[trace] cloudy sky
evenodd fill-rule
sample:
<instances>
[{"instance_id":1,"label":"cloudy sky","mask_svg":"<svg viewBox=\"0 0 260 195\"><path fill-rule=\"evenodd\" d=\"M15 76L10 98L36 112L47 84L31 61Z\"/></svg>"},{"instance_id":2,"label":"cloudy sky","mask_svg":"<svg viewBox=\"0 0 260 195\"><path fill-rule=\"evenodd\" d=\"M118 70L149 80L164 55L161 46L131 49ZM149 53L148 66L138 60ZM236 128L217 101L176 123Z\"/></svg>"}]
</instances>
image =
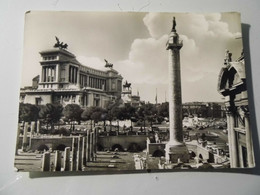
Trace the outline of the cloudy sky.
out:
<instances>
[{"instance_id":1,"label":"cloudy sky","mask_svg":"<svg viewBox=\"0 0 260 195\"><path fill-rule=\"evenodd\" d=\"M221 101L221 97L217 91L217 84L218 74L224 61L225 49L229 49L233 54L233 60L237 59L240 55L242 48L241 31L240 15L236 13L191 14L169 13L158 13L88 12L30 12L25 15L24 50L22 81L22 86L26 86L31 85L31 79L40 73L41 69L39 62L40 58L39 52L45 50L52 48L56 41L55 36L59 37L60 41L64 42L68 44L68 51L74 54L81 63L88 66L99 69L104 69L104 58L114 64L114 68L123 76L125 80L132 83L133 94L136 94L138 90L142 100L155 102L156 87L158 95L158 102L163 102L168 99L168 53L165 46L172 27L172 17L175 16L177 24L176 28L178 33L183 41L183 47L181 51L182 96L183 102L196 101Z\"/></svg>"}]
</instances>

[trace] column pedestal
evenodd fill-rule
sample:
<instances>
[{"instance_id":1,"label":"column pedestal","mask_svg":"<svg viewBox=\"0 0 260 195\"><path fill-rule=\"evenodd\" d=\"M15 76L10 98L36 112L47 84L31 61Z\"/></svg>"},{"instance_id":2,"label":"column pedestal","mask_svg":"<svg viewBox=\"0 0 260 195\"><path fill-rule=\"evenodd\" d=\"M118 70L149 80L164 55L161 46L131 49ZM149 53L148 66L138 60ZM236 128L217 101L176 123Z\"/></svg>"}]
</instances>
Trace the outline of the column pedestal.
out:
<instances>
[{"instance_id":1,"label":"column pedestal","mask_svg":"<svg viewBox=\"0 0 260 195\"><path fill-rule=\"evenodd\" d=\"M165 154L166 162L169 163L178 163L180 161L185 163L189 162L190 157L189 152L186 145L183 143L179 145L173 144L175 143L168 142L165 147Z\"/></svg>"}]
</instances>

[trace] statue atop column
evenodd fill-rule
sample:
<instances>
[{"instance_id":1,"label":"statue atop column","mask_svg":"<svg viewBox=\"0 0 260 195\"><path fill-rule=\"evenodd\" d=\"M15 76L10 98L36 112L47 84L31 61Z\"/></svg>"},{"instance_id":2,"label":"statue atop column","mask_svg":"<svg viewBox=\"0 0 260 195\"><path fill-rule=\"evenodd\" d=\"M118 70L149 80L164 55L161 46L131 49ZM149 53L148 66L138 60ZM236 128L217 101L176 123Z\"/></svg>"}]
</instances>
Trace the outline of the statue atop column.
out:
<instances>
[{"instance_id":1,"label":"statue atop column","mask_svg":"<svg viewBox=\"0 0 260 195\"><path fill-rule=\"evenodd\" d=\"M105 58L104 61L106 62L105 67L108 68L113 68L113 64L108 62Z\"/></svg>"},{"instance_id":2,"label":"statue atop column","mask_svg":"<svg viewBox=\"0 0 260 195\"><path fill-rule=\"evenodd\" d=\"M176 32L176 24L175 17L173 17L173 23L172 32Z\"/></svg>"},{"instance_id":3,"label":"statue atop column","mask_svg":"<svg viewBox=\"0 0 260 195\"><path fill-rule=\"evenodd\" d=\"M56 48L63 49L67 49L68 45L67 43L63 44L65 43L59 41L59 38L55 36L56 40L57 41L53 47Z\"/></svg>"},{"instance_id":4,"label":"statue atop column","mask_svg":"<svg viewBox=\"0 0 260 195\"><path fill-rule=\"evenodd\" d=\"M230 51L226 49L225 54L224 64L226 65L230 62L232 61L232 54L233 53L229 52Z\"/></svg>"}]
</instances>

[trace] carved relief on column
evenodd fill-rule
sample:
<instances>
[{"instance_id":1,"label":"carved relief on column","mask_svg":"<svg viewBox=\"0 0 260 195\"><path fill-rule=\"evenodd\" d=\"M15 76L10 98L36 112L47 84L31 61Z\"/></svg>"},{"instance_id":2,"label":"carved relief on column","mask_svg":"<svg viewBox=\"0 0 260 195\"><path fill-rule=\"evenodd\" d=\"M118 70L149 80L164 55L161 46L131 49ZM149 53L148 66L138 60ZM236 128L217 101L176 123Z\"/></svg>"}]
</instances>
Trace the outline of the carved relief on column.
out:
<instances>
[{"instance_id":1,"label":"carved relief on column","mask_svg":"<svg viewBox=\"0 0 260 195\"><path fill-rule=\"evenodd\" d=\"M254 159L254 154L252 138L252 134L250 126L250 124L249 111L248 106L241 106L242 111L243 109L245 119L245 123L246 137L247 156L248 161L248 165L249 167L253 167L255 166Z\"/></svg>"}]
</instances>

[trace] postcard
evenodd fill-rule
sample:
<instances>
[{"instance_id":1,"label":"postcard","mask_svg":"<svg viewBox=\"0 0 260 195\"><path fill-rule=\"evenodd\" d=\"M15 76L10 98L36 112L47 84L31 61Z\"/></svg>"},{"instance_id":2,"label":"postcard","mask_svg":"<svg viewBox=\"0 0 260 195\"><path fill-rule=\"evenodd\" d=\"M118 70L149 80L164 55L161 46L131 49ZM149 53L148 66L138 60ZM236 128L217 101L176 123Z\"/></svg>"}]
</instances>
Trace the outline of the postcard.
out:
<instances>
[{"instance_id":1,"label":"postcard","mask_svg":"<svg viewBox=\"0 0 260 195\"><path fill-rule=\"evenodd\" d=\"M99 172L104 173L151 170L200 169L206 170L240 168L251 168L255 166L254 154L250 124L250 112L248 106L248 99L240 17L240 13L157 13L135 12L69 12L47 11L30 11L25 14L24 41L24 50L16 147L14 164L18 171L35 172L46 172L83 171L93 173Z\"/></svg>"}]
</instances>

